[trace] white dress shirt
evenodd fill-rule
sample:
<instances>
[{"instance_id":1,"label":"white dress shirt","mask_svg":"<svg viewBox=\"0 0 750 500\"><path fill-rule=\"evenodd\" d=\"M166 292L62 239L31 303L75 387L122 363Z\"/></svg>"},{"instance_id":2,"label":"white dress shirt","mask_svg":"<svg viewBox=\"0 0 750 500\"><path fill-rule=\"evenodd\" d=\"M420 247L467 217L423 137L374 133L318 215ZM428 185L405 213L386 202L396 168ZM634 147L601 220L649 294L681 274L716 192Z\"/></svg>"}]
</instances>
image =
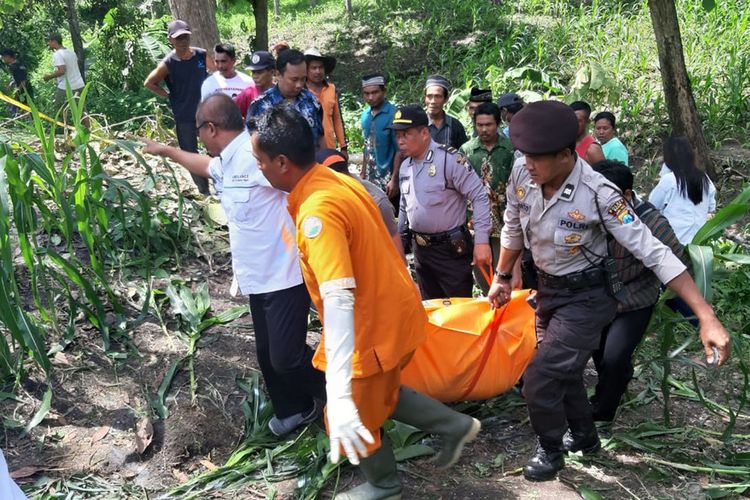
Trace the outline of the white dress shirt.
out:
<instances>
[{"instance_id":1,"label":"white dress shirt","mask_svg":"<svg viewBox=\"0 0 750 500\"><path fill-rule=\"evenodd\" d=\"M690 244L695 235L708 219L708 214L713 212L716 206L715 197L716 192L714 184L708 178L708 187L704 191L702 201L696 205L686 195L681 193L678 187L675 175L672 171L665 171L661 177L659 182L649 195L648 201L652 204L666 217L680 242L684 245Z\"/></svg>"},{"instance_id":2,"label":"white dress shirt","mask_svg":"<svg viewBox=\"0 0 750 500\"><path fill-rule=\"evenodd\" d=\"M223 208L227 216L234 274L242 294L261 294L291 288L303 282L297 255L295 235L295 226L287 209L287 194L270 186L258 167L252 152L251 140L247 131L243 131L222 150L221 154L210 161L209 169Z\"/></svg>"}]
</instances>

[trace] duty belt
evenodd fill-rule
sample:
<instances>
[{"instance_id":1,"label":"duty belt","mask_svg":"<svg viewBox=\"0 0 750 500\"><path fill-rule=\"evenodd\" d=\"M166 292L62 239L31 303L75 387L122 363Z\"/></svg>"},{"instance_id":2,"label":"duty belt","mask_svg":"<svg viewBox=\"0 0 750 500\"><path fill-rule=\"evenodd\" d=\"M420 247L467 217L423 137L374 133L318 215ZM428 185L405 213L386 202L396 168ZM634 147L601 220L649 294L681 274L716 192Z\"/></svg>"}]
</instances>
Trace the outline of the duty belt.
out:
<instances>
[{"instance_id":1,"label":"duty belt","mask_svg":"<svg viewBox=\"0 0 750 500\"><path fill-rule=\"evenodd\" d=\"M547 274L537 268L538 279L541 284L548 288L557 289L569 288L570 289L582 289L604 284L606 282L604 272L600 267L592 267L581 271L559 276Z\"/></svg>"},{"instance_id":2,"label":"duty belt","mask_svg":"<svg viewBox=\"0 0 750 500\"><path fill-rule=\"evenodd\" d=\"M415 241L420 247L425 247L450 241L451 237L459 233L466 231L465 227L463 225L444 232L428 234L412 231Z\"/></svg>"}]
</instances>

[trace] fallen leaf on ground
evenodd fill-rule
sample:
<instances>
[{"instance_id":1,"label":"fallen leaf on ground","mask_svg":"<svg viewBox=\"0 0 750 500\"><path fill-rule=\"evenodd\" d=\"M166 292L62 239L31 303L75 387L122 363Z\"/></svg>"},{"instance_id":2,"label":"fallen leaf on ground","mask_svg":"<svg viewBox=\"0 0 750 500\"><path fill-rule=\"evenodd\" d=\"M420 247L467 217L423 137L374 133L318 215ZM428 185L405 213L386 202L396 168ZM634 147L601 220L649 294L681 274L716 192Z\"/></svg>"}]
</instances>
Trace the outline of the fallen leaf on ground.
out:
<instances>
[{"instance_id":1,"label":"fallen leaf on ground","mask_svg":"<svg viewBox=\"0 0 750 500\"><path fill-rule=\"evenodd\" d=\"M102 426L93 434L91 438L91 442L92 444L97 442L104 438L108 433L111 427L107 426Z\"/></svg>"},{"instance_id":2,"label":"fallen leaf on ground","mask_svg":"<svg viewBox=\"0 0 750 500\"><path fill-rule=\"evenodd\" d=\"M180 483L184 483L188 481L190 479L189 478L186 474L182 472L177 469L172 469L172 471L171 471L173 475Z\"/></svg>"},{"instance_id":3,"label":"fallen leaf on ground","mask_svg":"<svg viewBox=\"0 0 750 500\"><path fill-rule=\"evenodd\" d=\"M13 479L17 479L29 477L44 469L43 467L35 466L26 466L21 468L14 471L10 472L10 477Z\"/></svg>"},{"instance_id":4,"label":"fallen leaf on ground","mask_svg":"<svg viewBox=\"0 0 750 500\"><path fill-rule=\"evenodd\" d=\"M143 454L152 442L153 436L153 426L149 417L144 417L136 424L135 437L138 454Z\"/></svg>"},{"instance_id":5,"label":"fallen leaf on ground","mask_svg":"<svg viewBox=\"0 0 750 500\"><path fill-rule=\"evenodd\" d=\"M212 471L216 470L218 467L210 461L206 459L204 459L199 461L200 465L201 464L208 469Z\"/></svg>"}]
</instances>

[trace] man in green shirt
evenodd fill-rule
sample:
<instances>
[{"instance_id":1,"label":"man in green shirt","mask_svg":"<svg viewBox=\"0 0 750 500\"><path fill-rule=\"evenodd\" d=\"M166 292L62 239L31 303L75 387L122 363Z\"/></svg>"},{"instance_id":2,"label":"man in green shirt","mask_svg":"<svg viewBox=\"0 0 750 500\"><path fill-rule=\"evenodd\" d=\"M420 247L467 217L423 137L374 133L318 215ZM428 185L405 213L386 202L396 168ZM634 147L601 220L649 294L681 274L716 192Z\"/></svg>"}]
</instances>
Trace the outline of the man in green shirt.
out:
<instances>
[{"instance_id":1,"label":"man in green shirt","mask_svg":"<svg viewBox=\"0 0 750 500\"><path fill-rule=\"evenodd\" d=\"M499 127L501 123L501 111L496 104L489 102L484 102L476 109L474 117L476 136L462 146L460 150L466 156L487 189L491 209L492 229L490 235L490 242L493 258L493 266L497 261L500 245L500 234L505 206L505 199L506 183L509 177L513 164L513 148L508 138L500 132ZM488 292L489 286L481 271L475 268L474 272L477 283L484 293Z\"/></svg>"}]
</instances>

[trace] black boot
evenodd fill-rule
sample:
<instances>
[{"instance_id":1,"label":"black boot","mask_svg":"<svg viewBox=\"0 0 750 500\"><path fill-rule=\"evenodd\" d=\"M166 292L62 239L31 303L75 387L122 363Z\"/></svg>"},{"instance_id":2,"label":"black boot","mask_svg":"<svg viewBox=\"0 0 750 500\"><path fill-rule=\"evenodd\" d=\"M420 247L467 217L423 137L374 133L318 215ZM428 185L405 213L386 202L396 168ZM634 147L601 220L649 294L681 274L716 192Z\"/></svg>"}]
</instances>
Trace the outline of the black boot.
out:
<instances>
[{"instance_id":1,"label":"black boot","mask_svg":"<svg viewBox=\"0 0 750 500\"><path fill-rule=\"evenodd\" d=\"M563 438L563 449L567 452L576 452L581 451L585 454L591 454L595 453L601 449L601 445L596 427L593 421L569 421L570 428Z\"/></svg>"},{"instance_id":2,"label":"black boot","mask_svg":"<svg viewBox=\"0 0 750 500\"><path fill-rule=\"evenodd\" d=\"M550 442L545 440L539 439L536 450L523 469L523 474L526 479L532 481L546 481L553 480L557 474L564 466L564 458L562 446L561 442Z\"/></svg>"}]
</instances>

